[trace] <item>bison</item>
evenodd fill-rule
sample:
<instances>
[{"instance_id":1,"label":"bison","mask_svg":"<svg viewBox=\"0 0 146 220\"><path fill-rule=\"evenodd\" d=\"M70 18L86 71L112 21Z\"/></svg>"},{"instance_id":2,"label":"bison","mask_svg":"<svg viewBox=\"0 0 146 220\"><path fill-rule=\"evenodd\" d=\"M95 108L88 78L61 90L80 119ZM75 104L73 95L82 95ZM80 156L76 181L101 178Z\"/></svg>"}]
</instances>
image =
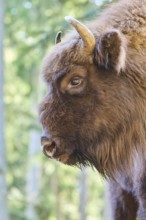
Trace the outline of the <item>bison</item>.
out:
<instances>
[{"instance_id":1,"label":"bison","mask_svg":"<svg viewBox=\"0 0 146 220\"><path fill-rule=\"evenodd\" d=\"M100 14L100 16L92 22L85 25L71 17L67 16L66 19L74 28L61 43L61 33L56 36L56 44L45 58L42 67L42 72L47 88L47 93L40 105L39 111L40 119L43 129L41 140L44 152L49 158L53 158L65 164L81 166L94 166L109 181L111 194L112 215L114 220L136 220L137 217L142 220L146 220L146 0L123 0L112 4Z\"/></svg>"}]
</instances>

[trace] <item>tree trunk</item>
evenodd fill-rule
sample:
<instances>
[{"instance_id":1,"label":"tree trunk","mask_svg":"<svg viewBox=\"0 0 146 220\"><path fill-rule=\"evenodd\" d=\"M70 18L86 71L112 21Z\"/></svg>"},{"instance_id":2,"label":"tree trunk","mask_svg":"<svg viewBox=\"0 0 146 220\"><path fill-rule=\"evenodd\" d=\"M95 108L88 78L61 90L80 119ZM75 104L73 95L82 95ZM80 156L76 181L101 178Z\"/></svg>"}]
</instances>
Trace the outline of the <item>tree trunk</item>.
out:
<instances>
[{"instance_id":1,"label":"tree trunk","mask_svg":"<svg viewBox=\"0 0 146 220\"><path fill-rule=\"evenodd\" d=\"M35 161L35 157L40 150L40 135L38 131L34 129L33 128L30 132L30 137L29 152L28 151L29 157L29 163L27 177L27 206L26 213L27 219L31 220L35 220L38 219L37 213L36 211L36 207L38 199L39 192L40 168L39 164Z\"/></svg>"},{"instance_id":2,"label":"tree trunk","mask_svg":"<svg viewBox=\"0 0 146 220\"><path fill-rule=\"evenodd\" d=\"M111 214L111 209L109 197L109 185L110 184L106 183L105 188L105 196L104 200L105 198L105 203L104 216L104 220L108 220L106 219L111 220L112 219Z\"/></svg>"},{"instance_id":3,"label":"tree trunk","mask_svg":"<svg viewBox=\"0 0 146 220\"><path fill-rule=\"evenodd\" d=\"M3 220L8 220L8 216L7 201L7 191L5 175L6 169L6 159L5 150L4 131L4 109L3 94L4 76L4 71L3 52L3 40L4 18L4 1L2 0L0 0L0 127L1 125L0 130L0 218Z\"/></svg>"},{"instance_id":4,"label":"tree trunk","mask_svg":"<svg viewBox=\"0 0 146 220\"><path fill-rule=\"evenodd\" d=\"M52 176L51 181L51 188L52 192L55 196L56 200L55 205L55 219L57 220L61 220L63 219L62 212L61 204L62 206L61 201L61 194L59 189L58 174L58 168L56 164L56 168L55 171Z\"/></svg>"},{"instance_id":5,"label":"tree trunk","mask_svg":"<svg viewBox=\"0 0 146 220\"><path fill-rule=\"evenodd\" d=\"M79 183L80 199L79 212L80 216L80 220L86 220L87 218L87 169L83 169L80 176Z\"/></svg>"}]
</instances>

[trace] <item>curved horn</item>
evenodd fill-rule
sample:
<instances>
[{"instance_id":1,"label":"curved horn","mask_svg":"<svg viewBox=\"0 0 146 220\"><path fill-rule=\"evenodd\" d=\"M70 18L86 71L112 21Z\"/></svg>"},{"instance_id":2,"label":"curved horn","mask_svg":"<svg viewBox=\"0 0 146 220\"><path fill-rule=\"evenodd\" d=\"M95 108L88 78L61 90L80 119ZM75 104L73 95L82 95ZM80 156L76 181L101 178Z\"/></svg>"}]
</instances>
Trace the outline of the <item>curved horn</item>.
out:
<instances>
[{"instance_id":1,"label":"curved horn","mask_svg":"<svg viewBox=\"0 0 146 220\"><path fill-rule=\"evenodd\" d=\"M83 46L86 52L91 53L92 53L95 47L95 43L96 44L95 38L92 32L84 25L77 20L69 16L66 16L65 18L67 22L72 24L75 29L76 29L83 41Z\"/></svg>"},{"instance_id":2,"label":"curved horn","mask_svg":"<svg viewBox=\"0 0 146 220\"><path fill-rule=\"evenodd\" d=\"M61 42L61 35L62 33L63 32L59 31L56 36L55 40L55 44L57 44Z\"/></svg>"}]
</instances>

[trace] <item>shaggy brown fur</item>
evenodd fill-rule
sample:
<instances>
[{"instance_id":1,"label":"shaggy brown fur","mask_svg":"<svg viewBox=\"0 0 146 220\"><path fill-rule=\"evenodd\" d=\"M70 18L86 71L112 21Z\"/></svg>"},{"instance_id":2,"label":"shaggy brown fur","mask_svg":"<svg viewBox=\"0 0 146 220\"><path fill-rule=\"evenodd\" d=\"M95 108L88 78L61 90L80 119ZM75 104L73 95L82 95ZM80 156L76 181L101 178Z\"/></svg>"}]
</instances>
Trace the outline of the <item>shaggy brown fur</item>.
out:
<instances>
[{"instance_id":1,"label":"shaggy brown fur","mask_svg":"<svg viewBox=\"0 0 146 220\"><path fill-rule=\"evenodd\" d=\"M136 215L142 220L146 220L146 0L122 0L104 11L99 18L90 24L88 26L94 35L96 40L96 46L93 54L84 53L82 49L82 39L76 31L72 32L67 36L65 41L56 45L52 51L45 57L43 68L43 75L47 84L48 92L46 96L40 105L40 120L43 126L45 134L43 135L42 144L46 147L45 143L48 143L46 154L66 164L73 165L90 165L95 166L100 173L108 178L111 185L111 198L113 210L113 220L136 220Z\"/></svg>"}]
</instances>

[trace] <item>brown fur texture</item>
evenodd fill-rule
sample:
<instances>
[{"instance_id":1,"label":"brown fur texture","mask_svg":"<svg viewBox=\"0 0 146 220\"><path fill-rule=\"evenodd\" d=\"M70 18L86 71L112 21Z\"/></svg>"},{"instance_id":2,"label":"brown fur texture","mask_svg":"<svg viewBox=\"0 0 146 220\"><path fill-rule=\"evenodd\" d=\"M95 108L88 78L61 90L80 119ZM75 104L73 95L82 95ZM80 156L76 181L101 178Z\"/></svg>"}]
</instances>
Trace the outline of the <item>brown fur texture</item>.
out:
<instances>
[{"instance_id":1,"label":"brown fur texture","mask_svg":"<svg viewBox=\"0 0 146 220\"><path fill-rule=\"evenodd\" d=\"M40 120L43 126L47 140L53 140L54 145L50 145L54 150L51 156L56 159L66 164L73 165L90 165L95 167L103 175L108 178L111 185L111 198L113 210L113 220L136 220L136 215L142 220L146 220L146 114L146 0L122 0L112 5L102 13L99 18L87 25L95 36L96 42L94 53L90 55L85 53L82 48L82 40L78 33L74 31L67 35L66 40L57 44L44 60L42 71L46 82L48 91L46 96L40 105Z\"/></svg>"}]
</instances>

